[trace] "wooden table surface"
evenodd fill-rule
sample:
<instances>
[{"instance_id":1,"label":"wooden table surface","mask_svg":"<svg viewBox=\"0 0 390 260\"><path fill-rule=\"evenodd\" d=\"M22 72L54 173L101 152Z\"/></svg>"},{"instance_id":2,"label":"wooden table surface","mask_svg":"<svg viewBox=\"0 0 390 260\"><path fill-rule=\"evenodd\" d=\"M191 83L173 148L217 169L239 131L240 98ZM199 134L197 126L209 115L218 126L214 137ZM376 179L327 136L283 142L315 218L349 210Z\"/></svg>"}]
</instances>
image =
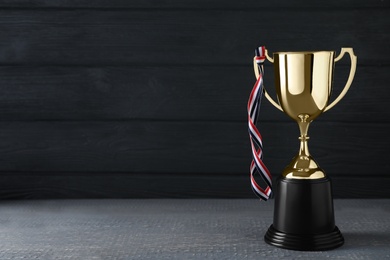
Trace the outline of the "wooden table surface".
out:
<instances>
[{"instance_id":1,"label":"wooden table surface","mask_svg":"<svg viewBox=\"0 0 390 260\"><path fill-rule=\"evenodd\" d=\"M285 250L267 245L263 240L263 236L272 220L273 202L261 202L254 199L144 199L116 200L50 200L2 201L0 207L0 259L390 259L390 200L335 200L336 223L345 237L345 245L332 251L314 252L305 252Z\"/></svg>"}]
</instances>

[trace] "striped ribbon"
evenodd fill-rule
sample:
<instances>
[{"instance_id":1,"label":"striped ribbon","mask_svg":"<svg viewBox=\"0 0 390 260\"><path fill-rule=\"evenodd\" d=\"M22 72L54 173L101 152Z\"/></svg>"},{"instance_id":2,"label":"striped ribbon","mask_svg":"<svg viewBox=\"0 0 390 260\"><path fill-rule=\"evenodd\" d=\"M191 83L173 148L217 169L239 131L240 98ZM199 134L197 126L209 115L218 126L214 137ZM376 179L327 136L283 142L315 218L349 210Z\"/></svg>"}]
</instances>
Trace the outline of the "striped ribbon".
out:
<instances>
[{"instance_id":1,"label":"striped ribbon","mask_svg":"<svg viewBox=\"0 0 390 260\"><path fill-rule=\"evenodd\" d=\"M259 72L259 76L251 92L248 103L247 107L248 113L248 120L249 134L252 151L253 159L250 166L250 175L251 185L254 192L259 198L265 201L269 199L272 191L272 177L269 171L263 162L262 139L261 135L255 125L257 120L260 109L261 100L263 92L263 79L264 69L263 65L266 58L265 55L265 47L261 46L255 50L255 58ZM264 190L256 181L254 176L257 172L262 178L267 186Z\"/></svg>"}]
</instances>

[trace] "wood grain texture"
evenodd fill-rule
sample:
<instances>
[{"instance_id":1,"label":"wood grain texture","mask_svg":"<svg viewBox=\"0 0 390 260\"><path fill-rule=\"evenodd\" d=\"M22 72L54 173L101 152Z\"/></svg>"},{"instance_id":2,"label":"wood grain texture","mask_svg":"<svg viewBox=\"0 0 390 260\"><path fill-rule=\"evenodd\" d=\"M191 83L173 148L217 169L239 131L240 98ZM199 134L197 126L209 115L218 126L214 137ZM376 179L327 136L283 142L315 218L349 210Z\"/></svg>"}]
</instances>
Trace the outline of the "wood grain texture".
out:
<instances>
[{"instance_id":1,"label":"wood grain texture","mask_svg":"<svg viewBox=\"0 0 390 260\"><path fill-rule=\"evenodd\" d=\"M309 132L311 153L334 180L335 195L339 197L390 197L388 172L389 118L388 100L390 96L389 81L390 1L336 0L321 2L281 0L277 2L204 0L194 2L142 0L85 1L61 0L0 0L0 198L159 197L252 197L248 184L248 166L251 158L246 125L246 102L254 80L252 68L253 49L260 44L266 45L270 51L314 49L332 49L338 51L344 46L352 46L358 57L358 69L351 90L341 103L314 122ZM264 100L259 125L264 138L265 160L274 176L278 176L298 148L298 128L288 118ZM334 95L340 92L349 69L349 62L346 58L336 64ZM272 93L273 80L272 66L267 63L265 84Z\"/></svg>"},{"instance_id":2,"label":"wood grain texture","mask_svg":"<svg viewBox=\"0 0 390 260\"><path fill-rule=\"evenodd\" d=\"M246 103L254 81L254 75L250 65L246 66L210 66L118 67L64 67L6 66L0 67L0 121L73 120L145 120L234 121L246 121ZM348 95L334 108L317 119L322 121L363 122L390 122L390 110L386 108L390 93L387 86L390 81L389 67L371 67L359 68ZM280 121L289 122L289 118L272 107L265 99L262 105L261 121ZM333 100L340 92L348 76L349 67L336 65L335 72ZM265 82L268 90L273 93L273 68L267 65Z\"/></svg>"},{"instance_id":3,"label":"wood grain texture","mask_svg":"<svg viewBox=\"0 0 390 260\"><path fill-rule=\"evenodd\" d=\"M268 1L261 2L254 0L240 1L212 0L214 1L204 0L199 0L195 2L185 2L178 0L161 1L155 0L112 0L108 1L104 0L96 0L92 1L86 0L0 0L0 7L11 8L53 8L62 9L66 8L105 9L122 9L126 8L135 9L139 8L146 9L216 9L221 10L232 9L236 10L259 9L283 9L287 8L291 9L306 10L320 9L329 8L353 10L363 8L375 8L379 7L383 8L390 7L389 1L374 0L369 2L363 0L317 1L313 2L302 0L292 2L288 0L278 0L277 3Z\"/></svg>"},{"instance_id":4,"label":"wood grain texture","mask_svg":"<svg viewBox=\"0 0 390 260\"><path fill-rule=\"evenodd\" d=\"M272 10L261 14L261 36L255 33L260 30L259 11L213 10L194 11L190 10L155 10L151 12L146 10L81 10L77 9L63 10L23 10L0 10L0 29L1 33L0 52L0 64L6 65L47 64L86 65L173 64L238 64L245 65L253 58L253 49L259 44L265 44L271 51L313 49L325 49L338 50L344 46L353 46L359 58L359 65L389 65L389 61L385 53L389 53L390 32L388 10L377 6L376 9L347 10L337 9L333 11L318 9L314 11L294 10L283 12Z\"/></svg>"},{"instance_id":5,"label":"wood grain texture","mask_svg":"<svg viewBox=\"0 0 390 260\"><path fill-rule=\"evenodd\" d=\"M206 174L211 173L228 174L247 173L251 156L247 131L245 122L156 122L135 121L130 122L0 122L0 171L45 172L63 171L68 172L96 172L107 173L111 172L138 173L193 173ZM317 122L311 128L309 146L313 155L329 175L335 174L349 176L386 176L389 165L388 160L384 160L387 154L388 143L383 142L387 139L389 124L380 124L370 125L349 123ZM276 177L299 150L298 129L295 123L270 122L259 125L264 139L265 162ZM367 156L367 151L376 156Z\"/></svg>"},{"instance_id":6,"label":"wood grain texture","mask_svg":"<svg viewBox=\"0 0 390 260\"><path fill-rule=\"evenodd\" d=\"M61 172L39 173L7 173L3 172L0 176L0 199L67 199L72 198L76 199L85 198L257 198L251 190L249 177L247 173L239 174L186 174L180 173L176 174L160 173L153 174L141 173L135 173L127 174L115 172L105 173L97 173L75 172L67 173ZM390 198L388 190L390 183L390 178L386 176L381 178L374 176L344 177L333 174L332 178L333 198Z\"/></svg>"}]
</instances>

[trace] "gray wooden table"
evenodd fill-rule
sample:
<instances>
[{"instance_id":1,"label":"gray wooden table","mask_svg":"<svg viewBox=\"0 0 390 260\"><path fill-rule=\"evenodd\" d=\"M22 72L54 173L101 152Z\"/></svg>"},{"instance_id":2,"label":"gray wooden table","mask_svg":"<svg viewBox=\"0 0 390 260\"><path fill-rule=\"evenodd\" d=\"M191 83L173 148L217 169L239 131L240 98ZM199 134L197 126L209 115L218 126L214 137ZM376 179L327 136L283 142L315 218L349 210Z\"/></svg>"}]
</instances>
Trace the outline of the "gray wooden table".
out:
<instances>
[{"instance_id":1,"label":"gray wooden table","mask_svg":"<svg viewBox=\"0 0 390 260\"><path fill-rule=\"evenodd\" d=\"M263 202L253 199L202 199L192 200L156 199L140 200L53 200L31 201L2 201L0 207L0 259L315 259L390 259L390 200L335 200L336 222L344 235L346 241L344 246L335 250L320 252L304 252L285 250L273 247L264 243L263 236L272 220L272 202Z\"/></svg>"}]
</instances>

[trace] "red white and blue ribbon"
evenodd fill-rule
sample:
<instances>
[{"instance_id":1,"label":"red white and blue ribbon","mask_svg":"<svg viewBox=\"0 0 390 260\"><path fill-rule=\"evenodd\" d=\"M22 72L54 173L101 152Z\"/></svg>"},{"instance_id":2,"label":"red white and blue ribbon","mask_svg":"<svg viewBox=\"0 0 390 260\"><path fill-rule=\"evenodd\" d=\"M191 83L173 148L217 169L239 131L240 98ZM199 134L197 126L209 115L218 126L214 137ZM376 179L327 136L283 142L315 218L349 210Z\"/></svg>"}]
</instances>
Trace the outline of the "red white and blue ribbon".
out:
<instances>
[{"instance_id":1,"label":"red white and blue ribbon","mask_svg":"<svg viewBox=\"0 0 390 260\"><path fill-rule=\"evenodd\" d=\"M263 65L266 58L265 53L265 47L261 46L255 50L255 58L259 72L259 76L251 92L248 103L247 107L248 113L248 123L250 140L252 151L252 155L253 159L250 166L250 175L251 185L254 192L260 199L264 200L268 200L271 194L272 190L272 177L269 171L263 162L263 151L262 138L260 133L256 127L255 124L257 120L260 109L261 100L263 92L263 79L264 69ZM257 182L255 178L257 172L262 178L266 185L266 188L262 188Z\"/></svg>"}]
</instances>

